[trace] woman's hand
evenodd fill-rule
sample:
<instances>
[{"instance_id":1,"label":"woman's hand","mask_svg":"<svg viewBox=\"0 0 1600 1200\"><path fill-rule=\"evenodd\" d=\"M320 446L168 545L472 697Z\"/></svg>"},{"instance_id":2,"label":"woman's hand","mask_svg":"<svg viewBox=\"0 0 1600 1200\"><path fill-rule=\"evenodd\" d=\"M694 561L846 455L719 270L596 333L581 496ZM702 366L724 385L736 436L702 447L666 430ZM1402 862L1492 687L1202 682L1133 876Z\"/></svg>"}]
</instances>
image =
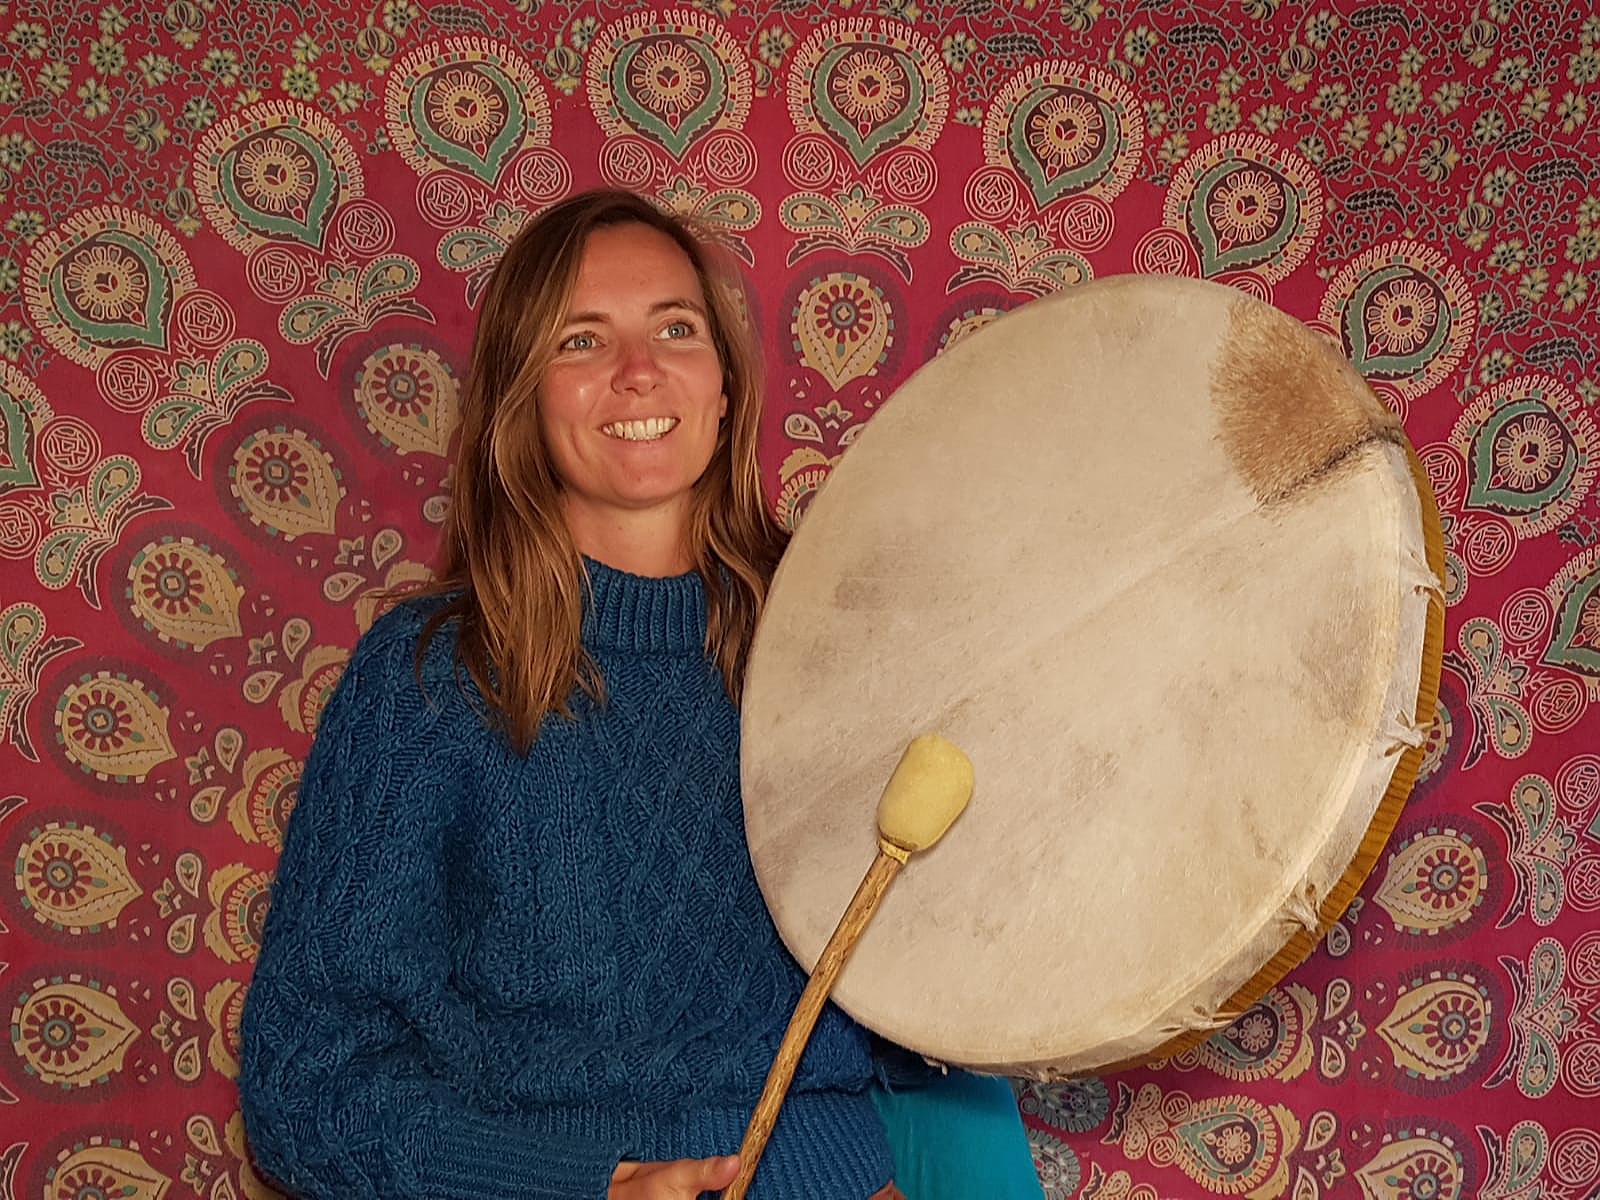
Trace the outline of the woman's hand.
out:
<instances>
[{"instance_id":1,"label":"woman's hand","mask_svg":"<svg viewBox=\"0 0 1600 1200\"><path fill-rule=\"evenodd\" d=\"M737 1155L722 1158L677 1160L666 1162L621 1162L613 1172L607 1200L695 1200L705 1191L718 1191L731 1183L740 1169Z\"/></svg>"}]
</instances>

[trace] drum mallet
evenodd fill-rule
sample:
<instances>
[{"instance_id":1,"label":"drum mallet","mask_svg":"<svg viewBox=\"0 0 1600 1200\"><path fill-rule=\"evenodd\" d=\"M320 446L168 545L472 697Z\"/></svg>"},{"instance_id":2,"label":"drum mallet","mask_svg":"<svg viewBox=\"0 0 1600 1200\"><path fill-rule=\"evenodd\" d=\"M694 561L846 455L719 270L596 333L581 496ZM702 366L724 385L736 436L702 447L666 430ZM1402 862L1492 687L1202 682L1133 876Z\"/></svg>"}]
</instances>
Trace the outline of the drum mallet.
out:
<instances>
[{"instance_id":1,"label":"drum mallet","mask_svg":"<svg viewBox=\"0 0 1600 1200\"><path fill-rule=\"evenodd\" d=\"M973 766L962 750L935 733L916 737L906 748L880 798L877 811L879 852L822 952L789 1022L739 1151L741 1163L738 1175L723 1193L723 1200L744 1200L809 1037L840 972L892 880L911 854L933 846L966 807L973 790Z\"/></svg>"}]
</instances>

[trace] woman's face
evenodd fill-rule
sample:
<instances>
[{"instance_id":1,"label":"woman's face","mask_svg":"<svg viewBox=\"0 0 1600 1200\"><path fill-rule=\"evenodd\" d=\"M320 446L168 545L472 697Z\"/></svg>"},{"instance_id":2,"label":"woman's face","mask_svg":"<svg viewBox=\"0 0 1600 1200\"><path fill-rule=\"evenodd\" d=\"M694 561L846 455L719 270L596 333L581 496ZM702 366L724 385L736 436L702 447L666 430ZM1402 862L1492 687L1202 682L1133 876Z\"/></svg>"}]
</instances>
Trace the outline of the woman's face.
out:
<instances>
[{"instance_id":1,"label":"woman's face","mask_svg":"<svg viewBox=\"0 0 1600 1200\"><path fill-rule=\"evenodd\" d=\"M680 530L692 488L710 462L727 405L722 368L711 334L707 304L694 266L675 240L648 225L630 224L599 228L589 235L554 359L544 373L537 397L543 438L563 486L568 525L588 529L621 528L637 513L677 514Z\"/></svg>"}]
</instances>

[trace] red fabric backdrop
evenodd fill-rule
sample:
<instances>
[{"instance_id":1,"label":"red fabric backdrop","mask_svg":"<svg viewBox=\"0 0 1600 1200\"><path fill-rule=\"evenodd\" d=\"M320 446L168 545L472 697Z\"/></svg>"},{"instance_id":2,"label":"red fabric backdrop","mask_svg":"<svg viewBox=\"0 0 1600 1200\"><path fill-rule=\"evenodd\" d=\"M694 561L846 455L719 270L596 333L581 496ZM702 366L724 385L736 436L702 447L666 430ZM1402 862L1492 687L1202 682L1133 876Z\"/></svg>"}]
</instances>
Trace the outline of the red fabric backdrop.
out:
<instances>
[{"instance_id":1,"label":"red fabric backdrop","mask_svg":"<svg viewBox=\"0 0 1600 1200\"><path fill-rule=\"evenodd\" d=\"M520 221L568 191L609 179L713 220L753 270L773 389L765 459L774 502L792 522L879 401L950 340L1034 296L1119 271L1179 273L1230 281L1327 330L1405 418L1444 510L1450 565L1445 693L1423 781L1362 897L1310 961L1218 1039L1158 1069L1023 1091L1021 1100L1049 1196L1583 1197L1600 1187L1600 713L1600 510L1595 497L1597 138L1600 22L1572 4L1242 0L1222 6L1183 0L892 0L834 8L803 0L722 0L690 9L587 0L479 5L386 0L356 6L15 0L0 12L0 844L16 871L1 895L0 1005L11 1035L0 1051L0 1196L259 1196L236 1119L237 1026L280 839L317 712L382 588L422 574L440 518L454 403L485 272Z\"/></svg>"}]
</instances>

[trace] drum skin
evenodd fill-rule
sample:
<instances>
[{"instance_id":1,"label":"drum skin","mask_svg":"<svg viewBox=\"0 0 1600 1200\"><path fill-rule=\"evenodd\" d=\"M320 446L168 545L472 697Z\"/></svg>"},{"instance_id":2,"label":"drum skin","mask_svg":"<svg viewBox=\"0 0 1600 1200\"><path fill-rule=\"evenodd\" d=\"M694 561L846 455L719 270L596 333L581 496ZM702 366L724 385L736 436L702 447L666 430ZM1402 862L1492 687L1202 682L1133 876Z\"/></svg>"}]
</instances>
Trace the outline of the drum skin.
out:
<instances>
[{"instance_id":1,"label":"drum skin","mask_svg":"<svg viewBox=\"0 0 1600 1200\"><path fill-rule=\"evenodd\" d=\"M862 938L836 987L835 1000L865 1025L931 1058L979 1070L1046 1079L1093 1072L1173 1052L1227 1023L1311 949L1370 871L1415 778L1436 698L1442 635L1442 541L1434 502L1400 425L1327 341L1285 314L1232 288L1190 280L1125 275L1082 286L1024 306L960 342L901 386L855 442L811 507L780 566L752 651L744 690L742 778L749 852L784 942L810 968L873 857L875 802L907 742L922 732L942 732L972 757L977 783L969 808L938 845L911 859Z\"/></svg>"}]
</instances>

